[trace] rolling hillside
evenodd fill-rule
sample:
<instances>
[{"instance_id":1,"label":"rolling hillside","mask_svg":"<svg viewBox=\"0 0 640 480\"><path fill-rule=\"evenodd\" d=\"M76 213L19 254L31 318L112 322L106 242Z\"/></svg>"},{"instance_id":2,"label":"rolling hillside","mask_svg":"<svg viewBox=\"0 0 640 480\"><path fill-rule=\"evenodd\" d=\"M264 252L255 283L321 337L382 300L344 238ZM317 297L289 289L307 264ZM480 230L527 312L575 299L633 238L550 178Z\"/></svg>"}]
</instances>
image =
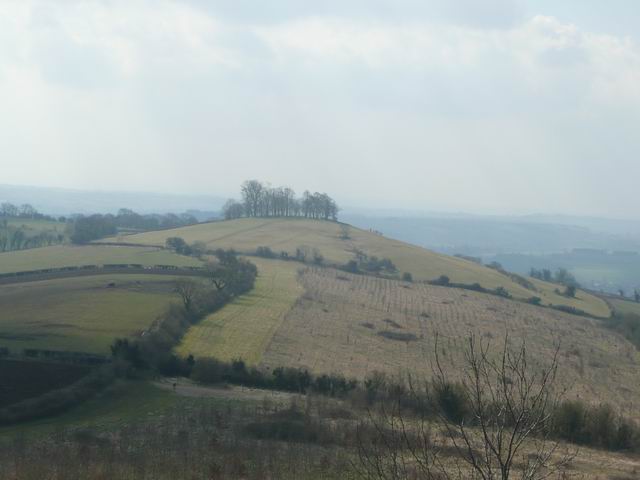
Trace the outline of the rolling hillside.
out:
<instances>
[{"instance_id":1,"label":"rolling hillside","mask_svg":"<svg viewBox=\"0 0 640 480\"><path fill-rule=\"evenodd\" d=\"M592 315L606 317L611 313L605 302L594 296L581 291L575 299L554 293L556 286L542 282L534 282L535 290L528 289L502 273L466 260L435 253L425 249L360 229L332 222L297 219L273 219L251 218L202 224L176 229L150 232L124 237L128 243L163 246L167 238L178 236L190 243L197 241L205 242L210 248L233 248L242 253L254 253L258 246L268 246L278 254L283 251L292 256L298 247L307 246L318 249L328 263L343 264L354 258L355 251L359 250L370 256L390 258L398 268L399 272L410 272L416 280L431 280L445 274L454 282L470 284L477 283L488 289L504 287L516 298L525 299L535 296L540 297L543 304L566 305L582 310ZM349 238L344 238L345 227Z\"/></svg>"},{"instance_id":2,"label":"rolling hillside","mask_svg":"<svg viewBox=\"0 0 640 480\"><path fill-rule=\"evenodd\" d=\"M459 375L465 338L469 333L474 333L498 347L507 330L516 345L524 338L533 361L531 367L542 364L551 358L555 344L559 342L561 349L559 379L572 395L593 401L614 401L619 408L636 416L640 415L640 404L635 401L640 392L637 380L640 374L640 355L632 344L607 328L599 321L519 303L493 296L458 289L406 283L397 281L349 274L329 269L308 268L299 276L305 292L290 311L270 341L260 363L266 367L292 364L304 366L315 372L328 373L338 371L361 378L375 370L398 374L408 371L431 376L436 333L440 336L440 356L453 378Z\"/></svg>"}]
</instances>

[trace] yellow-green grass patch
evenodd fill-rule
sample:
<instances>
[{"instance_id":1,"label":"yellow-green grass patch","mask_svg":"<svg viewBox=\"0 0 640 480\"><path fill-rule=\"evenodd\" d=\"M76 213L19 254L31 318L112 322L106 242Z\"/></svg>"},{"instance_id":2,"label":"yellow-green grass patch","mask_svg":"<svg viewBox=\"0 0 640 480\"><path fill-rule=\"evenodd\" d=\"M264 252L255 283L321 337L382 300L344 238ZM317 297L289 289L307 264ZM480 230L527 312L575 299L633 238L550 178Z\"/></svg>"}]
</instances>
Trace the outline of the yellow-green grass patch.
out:
<instances>
[{"instance_id":1,"label":"yellow-green grass patch","mask_svg":"<svg viewBox=\"0 0 640 480\"><path fill-rule=\"evenodd\" d=\"M566 305L583 311L598 317L605 318L611 316L611 310L604 300L596 296L581 290L577 290L575 298L568 297L564 295L556 293L556 290L563 291L565 287L545 282L532 278L528 278L535 286L537 291L531 295L540 297L543 305Z\"/></svg>"},{"instance_id":2,"label":"yellow-green grass patch","mask_svg":"<svg viewBox=\"0 0 640 480\"><path fill-rule=\"evenodd\" d=\"M138 334L149 326L172 301L179 301L173 292L174 278L170 276L134 275L101 275L23 283L0 286L0 347L8 347L12 351L18 352L25 348L87 352L108 355L110 345L116 337L127 337Z\"/></svg>"},{"instance_id":3,"label":"yellow-green grass patch","mask_svg":"<svg viewBox=\"0 0 640 480\"><path fill-rule=\"evenodd\" d=\"M640 315L640 304L629 300L616 299L609 297L608 300L616 312L623 314L631 314Z\"/></svg>"},{"instance_id":4,"label":"yellow-green grass patch","mask_svg":"<svg viewBox=\"0 0 640 480\"><path fill-rule=\"evenodd\" d=\"M609 316L609 310L605 302L585 292L580 292L576 300L554 293L555 286L539 282L535 291L525 288L509 277L497 271L464 259L444 255L364 230L334 222L289 218L266 219L262 218L246 218L237 220L214 222L168 230L149 232L123 237L125 242L163 246L167 238L176 236L184 238L189 244L200 240L212 248L233 248L244 253L254 253L259 246L268 246L277 254L283 251L292 256L299 246L317 248L329 264L343 264L352 259L356 250L362 251L368 255L391 259L400 272L410 272L415 280L432 280L442 275L448 276L452 282L471 284L478 283L485 288L494 289L500 286L505 288L516 298L525 299L538 295L544 304L566 305L575 307L597 316ZM346 227L349 238L344 239L343 231Z\"/></svg>"},{"instance_id":5,"label":"yellow-green grass patch","mask_svg":"<svg viewBox=\"0 0 640 480\"><path fill-rule=\"evenodd\" d=\"M145 266L160 265L185 266L197 266L201 264L197 259L173 253L169 251L156 248L96 245L78 246L60 245L33 249L0 253L0 273L5 273L71 266L114 264L140 264Z\"/></svg>"},{"instance_id":6,"label":"yellow-green grass patch","mask_svg":"<svg viewBox=\"0 0 640 480\"><path fill-rule=\"evenodd\" d=\"M297 272L300 267L298 263L273 260L251 259L258 267L258 276L255 288L247 294L238 297L218 311L208 316L197 324L191 327L177 348L177 352L184 357L192 353L195 357L213 357L227 361L241 357L249 364L255 364L259 362L273 335L280 325L285 315L291 308L302 292L302 288L297 281Z\"/></svg>"}]
</instances>

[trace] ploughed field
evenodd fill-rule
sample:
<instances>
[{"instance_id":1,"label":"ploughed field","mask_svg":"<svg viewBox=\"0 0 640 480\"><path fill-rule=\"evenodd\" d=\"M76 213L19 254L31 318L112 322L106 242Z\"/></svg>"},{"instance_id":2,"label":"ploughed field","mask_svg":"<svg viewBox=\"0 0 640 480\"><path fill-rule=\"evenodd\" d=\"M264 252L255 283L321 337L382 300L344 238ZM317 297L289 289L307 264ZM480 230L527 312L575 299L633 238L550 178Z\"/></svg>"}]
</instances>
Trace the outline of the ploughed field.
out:
<instances>
[{"instance_id":1,"label":"ploughed field","mask_svg":"<svg viewBox=\"0 0 640 480\"><path fill-rule=\"evenodd\" d=\"M318 249L328 264L343 264L355 258L355 252L359 251L371 256L391 259L398 269L398 275L408 271L417 280L432 280L443 275L449 276L452 282L470 284L477 283L488 289L503 287L515 297L525 299L535 296L540 297L543 304L566 305L585 311L594 316L607 317L611 313L606 302L581 290L574 299L554 292L557 286L527 278L534 288L528 288L512 278L500 272L464 259L443 255L371 232L334 222L289 218L245 218L236 220L213 222L168 230L149 232L104 240L108 242L120 241L134 244L164 246L168 237L180 237L189 243L198 241L203 242L210 248L233 248L242 253L253 254L259 246L269 246L277 256L284 252L293 257L297 248L303 246Z\"/></svg>"},{"instance_id":2,"label":"ploughed field","mask_svg":"<svg viewBox=\"0 0 640 480\"><path fill-rule=\"evenodd\" d=\"M172 302L180 300L173 292L176 276L120 275L115 274L19 283L0 286L0 347L10 348L11 353L19 354L24 349L37 349L93 353L105 355L109 354L109 347L115 338L137 335L150 326L154 319Z\"/></svg>"}]
</instances>

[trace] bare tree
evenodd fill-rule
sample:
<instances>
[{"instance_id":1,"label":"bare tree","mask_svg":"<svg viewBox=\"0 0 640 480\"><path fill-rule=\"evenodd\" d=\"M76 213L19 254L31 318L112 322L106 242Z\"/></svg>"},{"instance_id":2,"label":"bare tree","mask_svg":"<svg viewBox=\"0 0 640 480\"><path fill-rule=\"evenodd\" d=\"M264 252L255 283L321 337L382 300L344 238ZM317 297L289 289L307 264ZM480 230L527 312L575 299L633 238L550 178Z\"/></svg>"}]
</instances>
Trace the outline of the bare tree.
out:
<instances>
[{"instance_id":1,"label":"bare tree","mask_svg":"<svg viewBox=\"0 0 640 480\"><path fill-rule=\"evenodd\" d=\"M260 216L262 212L260 211L263 201L263 196L265 187L257 180L251 180L243 183L241 189L244 204L245 214L248 216L253 217Z\"/></svg>"},{"instance_id":2,"label":"bare tree","mask_svg":"<svg viewBox=\"0 0 640 480\"><path fill-rule=\"evenodd\" d=\"M422 478L426 479L539 480L550 478L561 478L574 454L560 451L558 442L551 438L553 416L561 397L555 386L558 364L558 347L546 366L530 365L524 340L518 348L511 347L507 334L499 352L492 352L490 342L480 340L474 335L469 335L465 350L461 382L451 382L441 363L436 339L436 356L432 380L421 387L410 381L407 393L394 399L390 407L388 400L376 413L371 413L363 431L369 430L368 441L360 441L360 471L366 479L394 479ZM417 411L410 415L404 405L420 405Z\"/></svg>"},{"instance_id":3,"label":"bare tree","mask_svg":"<svg viewBox=\"0 0 640 480\"><path fill-rule=\"evenodd\" d=\"M175 283L174 290L180 297L186 310L190 312L193 302L194 298L197 292L198 288L197 284L193 280L185 279L178 279Z\"/></svg>"}]
</instances>

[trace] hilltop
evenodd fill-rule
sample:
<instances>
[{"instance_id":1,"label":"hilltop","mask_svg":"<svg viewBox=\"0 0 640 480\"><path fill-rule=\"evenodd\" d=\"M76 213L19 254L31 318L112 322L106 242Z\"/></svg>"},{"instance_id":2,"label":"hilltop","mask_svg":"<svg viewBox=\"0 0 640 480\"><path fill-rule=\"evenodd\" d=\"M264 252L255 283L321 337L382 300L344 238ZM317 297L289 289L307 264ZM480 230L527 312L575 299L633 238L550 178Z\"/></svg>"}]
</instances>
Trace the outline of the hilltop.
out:
<instances>
[{"instance_id":1,"label":"hilltop","mask_svg":"<svg viewBox=\"0 0 640 480\"><path fill-rule=\"evenodd\" d=\"M355 258L357 253L363 253L370 257L388 258L396 265L399 275L408 271L416 281L431 281L443 275L447 276L452 282L464 284L478 284L487 289L503 288L516 299L525 300L539 296L542 305L562 305L575 308L597 317L608 317L611 311L604 301L580 290L574 299L555 292L557 286L541 281L512 276L465 259L439 254L420 247L386 237L375 232L368 231L338 222L311 220L295 218L244 218L239 219L200 224L168 230L156 231L107 239L106 242L124 242L131 244L162 247L169 237L182 237L187 243L202 242L209 248L232 248L243 254L255 254L258 247L269 247L278 257L283 251L292 258L299 247L306 247L317 250L329 265L343 265Z\"/></svg>"}]
</instances>

